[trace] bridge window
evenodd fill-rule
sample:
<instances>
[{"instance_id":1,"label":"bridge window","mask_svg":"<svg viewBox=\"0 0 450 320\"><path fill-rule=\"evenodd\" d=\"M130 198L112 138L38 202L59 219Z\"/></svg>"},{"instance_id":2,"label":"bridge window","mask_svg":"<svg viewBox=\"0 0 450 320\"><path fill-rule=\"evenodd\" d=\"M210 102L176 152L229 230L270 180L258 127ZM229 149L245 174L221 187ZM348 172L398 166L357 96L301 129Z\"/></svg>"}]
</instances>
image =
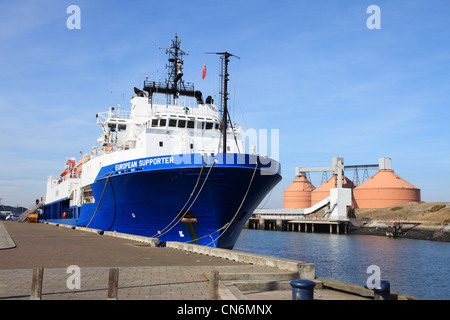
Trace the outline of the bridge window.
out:
<instances>
[{"instance_id":1,"label":"bridge window","mask_svg":"<svg viewBox=\"0 0 450 320\"><path fill-rule=\"evenodd\" d=\"M206 122L206 126L205 129L208 130L209 130L213 128L213 123L209 122Z\"/></svg>"},{"instance_id":2,"label":"bridge window","mask_svg":"<svg viewBox=\"0 0 450 320\"><path fill-rule=\"evenodd\" d=\"M161 127L165 127L166 125L166 119L160 119L159 126Z\"/></svg>"},{"instance_id":3,"label":"bridge window","mask_svg":"<svg viewBox=\"0 0 450 320\"><path fill-rule=\"evenodd\" d=\"M187 124L187 128L194 128L194 121L188 121Z\"/></svg>"},{"instance_id":4,"label":"bridge window","mask_svg":"<svg viewBox=\"0 0 450 320\"><path fill-rule=\"evenodd\" d=\"M151 127L157 127L158 125L158 119L152 119Z\"/></svg>"},{"instance_id":5,"label":"bridge window","mask_svg":"<svg viewBox=\"0 0 450 320\"><path fill-rule=\"evenodd\" d=\"M175 119L169 119L169 127L176 127L177 123L177 120Z\"/></svg>"},{"instance_id":6,"label":"bridge window","mask_svg":"<svg viewBox=\"0 0 450 320\"><path fill-rule=\"evenodd\" d=\"M114 131L112 132L116 131L116 123L108 123L108 127L109 131Z\"/></svg>"},{"instance_id":7,"label":"bridge window","mask_svg":"<svg viewBox=\"0 0 450 320\"><path fill-rule=\"evenodd\" d=\"M182 119L178 120L178 127L181 128L185 128L186 126L186 120L180 120Z\"/></svg>"}]
</instances>

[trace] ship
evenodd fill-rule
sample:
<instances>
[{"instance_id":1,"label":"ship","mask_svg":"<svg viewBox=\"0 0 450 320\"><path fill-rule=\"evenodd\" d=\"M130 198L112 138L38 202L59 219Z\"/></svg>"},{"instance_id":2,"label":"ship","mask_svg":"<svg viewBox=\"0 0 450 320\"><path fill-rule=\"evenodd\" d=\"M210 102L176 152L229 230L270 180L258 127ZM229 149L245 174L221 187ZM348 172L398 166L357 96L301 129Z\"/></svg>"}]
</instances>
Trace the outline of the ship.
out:
<instances>
[{"instance_id":1,"label":"ship","mask_svg":"<svg viewBox=\"0 0 450 320\"><path fill-rule=\"evenodd\" d=\"M202 92L194 89L194 85L183 80L183 57L189 53L181 49L181 41L176 35L169 46L165 48L168 59L166 81L150 80L146 75L142 89L134 87L134 94L131 98L129 111L111 106L104 112L96 113L96 121L103 131L97 140L97 146L89 153L81 154L81 159L68 158L60 176L48 176L46 194L39 220L43 221L157 238L159 243L170 241L184 242L220 248L232 249L248 219L259 204L281 179L281 166L278 160L256 153L255 149L246 152L243 129L231 121L227 103L228 64L234 55L228 52L215 52L221 58L220 105L216 105L211 95L204 100Z\"/></svg>"}]
</instances>

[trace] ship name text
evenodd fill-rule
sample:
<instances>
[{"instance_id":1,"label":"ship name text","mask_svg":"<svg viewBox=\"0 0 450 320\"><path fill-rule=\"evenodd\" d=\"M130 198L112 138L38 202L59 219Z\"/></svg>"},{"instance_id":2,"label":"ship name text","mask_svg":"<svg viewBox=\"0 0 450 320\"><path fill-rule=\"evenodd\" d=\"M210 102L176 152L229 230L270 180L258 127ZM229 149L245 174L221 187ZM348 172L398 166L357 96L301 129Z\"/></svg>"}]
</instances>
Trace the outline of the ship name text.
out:
<instances>
[{"instance_id":1,"label":"ship name text","mask_svg":"<svg viewBox=\"0 0 450 320\"><path fill-rule=\"evenodd\" d=\"M138 160L130 161L122 163L115 165L115 171L130 169L155 165L160 165L174 163L174 158L172 157L158 157L156 158L150 158Z\"/></svg>"}]
</instances>

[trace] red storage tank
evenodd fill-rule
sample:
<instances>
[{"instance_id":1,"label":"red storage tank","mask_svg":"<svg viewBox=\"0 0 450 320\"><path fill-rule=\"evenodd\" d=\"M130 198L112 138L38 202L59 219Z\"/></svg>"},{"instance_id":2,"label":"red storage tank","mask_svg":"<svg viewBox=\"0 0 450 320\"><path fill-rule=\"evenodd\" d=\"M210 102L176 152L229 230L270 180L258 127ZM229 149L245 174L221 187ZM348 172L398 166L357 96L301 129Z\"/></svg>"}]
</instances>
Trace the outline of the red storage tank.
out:
<instances>
[{"instance_id":1,"label":"red storage tank","mask_svg":"<svg viewBox=\"0 0 450 320\"><path fill-rule=\"evenodd\" d=\"M358 208L383 208L410 202L420 202L420 190L400 177L391 169L380 169L377 173L361 184L353 190L354 197Z\"/></svg>"},{"instance_id":2,"label":"red storage tank","mask_svg":"<svg viewBox=\"0 0 450 320\"><path fill-rule=\"evenodd\" d=\"M311 207L311 194L315 187L311 183L305 176L301 175L296 178L289 187L284 190L284 208L288 209L307 208Z\"/></svg>"},{"instance_id":3,"label":"red storage tank","mask_svg":"<svg viewBox=\"0 0 450 320\"><path fill-rule=\"evenodd\" d=\"M326 198L330 195L330 189L332 188L336 188L337 186L337 176L335 173L332 177L323 184L313 191L311 195L311 206L321 201ZM343 188L347 188L354 189L355 187L354 183L350 180L347 177L343 176L342 186ZM352 204L351 208L354 208L355 204L355 203L354 199L352 194Z\"/></svg>"}]
</instances>

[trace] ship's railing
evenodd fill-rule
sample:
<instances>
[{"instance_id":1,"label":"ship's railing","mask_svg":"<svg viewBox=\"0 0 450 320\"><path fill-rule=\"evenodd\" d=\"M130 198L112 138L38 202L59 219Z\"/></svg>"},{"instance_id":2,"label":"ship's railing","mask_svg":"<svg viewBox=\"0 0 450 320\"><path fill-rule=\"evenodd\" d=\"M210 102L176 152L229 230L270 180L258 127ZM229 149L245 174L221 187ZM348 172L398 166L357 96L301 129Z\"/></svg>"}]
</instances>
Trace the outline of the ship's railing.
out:
<instances>
[{"instance_id":1,"label":"ship's railing","mask_svg":"<svg viewBox=\"0 0 450 320\"><path fill-rule=\"evenodd\" d=\"M63 178L64 181L70 179L77 179L81 178L81 172L68 172Z\"/></svg>"},{"instance_id":2,"label":"ship's railing","mask_svg":"<svg viewBox=\"0 0 450 320\"><path fill-rule=\"evenodd\" d=\"M215 105L211 104L197 105L196 101L191 101L183 99L176 99L175 102L167 103L165 99L158 99L152 98L152 109L153 113L171 112L179 114L197 116L202 116L217 117L218 115L217 107Z\"/></svg>"},{"instance_id":3,"label":"ship's railing","mask_svg":"<svg viewBox=\"0 0 450 320\"><path fill-rule=\"evenodd\" d=\"M192 99L175 99L175 101L170 101L164 98L154 96L151 101L151 110L149 115L157 113L170 113L197 116L201 116L217 118L219 116L216 105L212 104L202 104L198 105L196 101ZM104 123L109 119L130 119L131 111L123 111L125 110L111 110L99 113L96 115L98 124Z\"/></svg>"},{"instance_id":4,"label":"ship's railing","mask_svg":"<svg viewBox=\"0 0 450 320\"><path fill-rule=\"evenodd\" d=\"M56 177L52 175L47 177L48 180L53 181L58 184L68 180L71 179L80 179L81 177L81 172L67 172L65 175Z\"/></svg>"},{"instance_id":5,"label":"ship's railing","mask_svg":"<svg viewBox=\"0 0 450 320\"><path fill-rule=\"evenodd\" d=\"M198 104L197 103L192 97L191 99L187 98L169 99L162 96L153 96L151 99L152 106L153 105L176 106L181 107L194 107Z\"/></svg>"},{"instance_id":6,"label":"ship's railing","mask_svg":"<svg viewBox=\"0 0 450 320\"><path fill-rule=\"evenodd\" d=\"M144 82L144 90L149 89L157 94L159 89L161 91L165 90L165 92L170 91L174 91L175 89L173 83L167 82L162 82L146 80ZM177 89L180 90L194 92L194 84L192 83L186 82L181 86Z\"/></svg>"},{"instance_id":7,"label":"ship's railing","mask_svg":"<svg viewBox=\"0 0 450 320\"><path fill-rule=\"evenodd\" d=\"M97 114L97 122L104 122L108 119L112 118L129 119L131 115L131 113L130 111L118 110L109 110L111 111L102 112Z\"/></svg>"}]
</instances>

